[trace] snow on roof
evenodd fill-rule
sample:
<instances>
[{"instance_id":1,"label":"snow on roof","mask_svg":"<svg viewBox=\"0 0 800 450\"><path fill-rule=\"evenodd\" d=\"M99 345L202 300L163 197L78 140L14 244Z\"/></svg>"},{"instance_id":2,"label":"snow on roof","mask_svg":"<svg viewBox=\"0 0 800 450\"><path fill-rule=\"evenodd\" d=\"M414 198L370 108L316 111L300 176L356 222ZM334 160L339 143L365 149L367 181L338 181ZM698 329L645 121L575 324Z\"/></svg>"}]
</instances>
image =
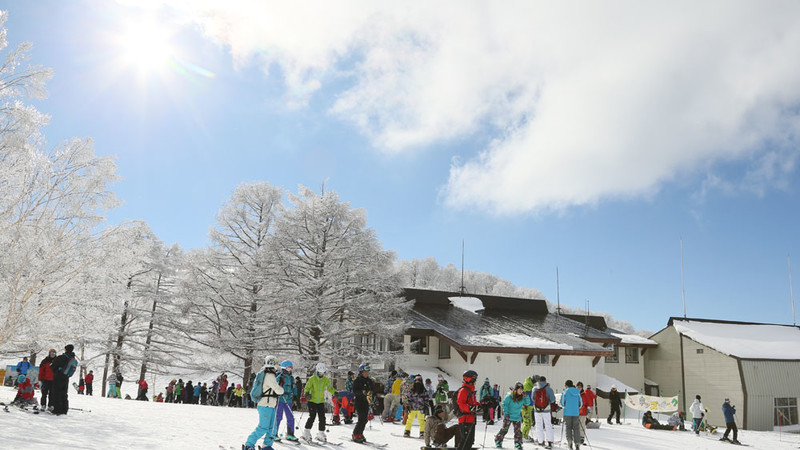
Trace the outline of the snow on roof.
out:
<instances>
[{"instance_id":1,"label":"snow on roof","mask_svg":"<svg viewBox=\"0 0 800 450\"><path fill-rule=\"evenodd\" d=\"M471 297L449 297L451 304L456 307L473 313L477 313L485 309L483 303L479 298Z\"/></svg>"},{"instance_id":2,"label":"snow on roof","mask_svg":"<svg viewBox=\"0 0 800 450\"><path fill-rule=\"evenodd\" d=\"M674 319L672 323L677 331L702 344L728 355L741 358L788 360L795 360L800 359L800 328L791 326L763 324L724 323Z\"/></svg>"},{"instance_id":3,"label":"snow on roof","mask_svg":"<svg viewBox=\"0 0 800 450\"><path fill-rule=\"evenodd\" d=\"M608 332L611 334L621 339L621 344L638 345L644 344L653 345L657 345L657 342L637 335L621 333L622 332Z\"/></svg>"},{"instance_id":4,"label":"snow on roof","mask_svg":"<svg viewBox=\"0 0 800 450\"><path fill-rule=\"evenodd\" d=\"M498 334L474 336L468 337L467 340L477 345L484 344L487 340L493 343L508 347L527 348L550 349L555 349L572 350L573 346L567 344L555 342L547 339L537 337L533 337L521 334L511 333L506 334Z\"/></svg>"},{"instance_id":5,"label":"snow on roof","mask_svg":"<svg viewBox=\"0 0 800 450\"><path fill-rule=\"evenodd\" d=\"M659 384L657 382L650 380L646 378L644 378L644 381L646 385L655 386L659 386Z\"/></svg>"},{"instance_id":6,"label":"snow on roof","mask_svg":"<svg viewBox=\"0 0 800 450\"><path fill-rule=\"evenodd\" d=\"M597 384L596 388L606 392L610 392L612 386L615 386L618 392L638 393L640 389L633 388L612 377L601 373L597 373Z\"/></svg>"}]
</instances>

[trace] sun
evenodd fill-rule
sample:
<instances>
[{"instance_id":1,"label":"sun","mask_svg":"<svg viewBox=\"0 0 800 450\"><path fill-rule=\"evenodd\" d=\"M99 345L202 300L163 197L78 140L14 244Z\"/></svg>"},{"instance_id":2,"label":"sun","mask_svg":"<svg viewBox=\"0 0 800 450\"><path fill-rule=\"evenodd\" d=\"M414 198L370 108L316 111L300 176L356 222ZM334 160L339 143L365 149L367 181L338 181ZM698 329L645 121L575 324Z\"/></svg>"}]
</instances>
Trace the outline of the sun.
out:
<instances>
[{"instance_id":1,"label":"sun","mask_svg":"<svg viewBox=\"0 0 800 450\"><path fill-rule=\"evenodd\" d=\"M141 76L163 73L172 63L175 56L170 35L163 26L159 26L156 22L144 20L130 25L118 36L118 45L119 57L126 68L137 72Z\"/></svg>"}]
</instances>

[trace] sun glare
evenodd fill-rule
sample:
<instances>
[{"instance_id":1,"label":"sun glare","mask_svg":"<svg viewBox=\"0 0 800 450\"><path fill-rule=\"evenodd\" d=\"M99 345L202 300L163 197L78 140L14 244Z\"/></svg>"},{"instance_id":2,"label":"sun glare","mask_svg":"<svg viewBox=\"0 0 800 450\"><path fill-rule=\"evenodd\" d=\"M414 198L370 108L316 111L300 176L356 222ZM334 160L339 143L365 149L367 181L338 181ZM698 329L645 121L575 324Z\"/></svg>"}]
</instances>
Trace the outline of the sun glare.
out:
<instances>
[{"instance_id":1,"label":"sun glare","mask_svg":"<svg viewBox=\"0 0 800 450\"><path fill-rule=\"evenodd\" d=\"M141 75L146 75L154 73L160 73L167 69L175 55L171 46L169 34L154 22L141 22L131 26L119 36L119 45L120 57L126 66L137 71Z\"/></svg>"}]
</instances>

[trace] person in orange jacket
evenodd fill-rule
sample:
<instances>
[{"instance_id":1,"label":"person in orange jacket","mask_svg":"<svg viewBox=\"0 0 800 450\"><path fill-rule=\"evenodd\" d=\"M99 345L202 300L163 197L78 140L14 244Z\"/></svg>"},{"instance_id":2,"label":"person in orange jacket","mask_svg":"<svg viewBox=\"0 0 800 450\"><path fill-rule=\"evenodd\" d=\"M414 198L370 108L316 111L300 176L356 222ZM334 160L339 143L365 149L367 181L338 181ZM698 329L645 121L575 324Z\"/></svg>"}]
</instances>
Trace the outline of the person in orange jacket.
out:
<instances>
[{"instance_id":1,"label":"person in orange jacket","mask_svg":"<svg viewBox=\"0 0 800 450\"><path fill-rule=\"evenodd\" d=\"M472 449L474 443L477 408L480 404L475 397L475 385L478 375L474 370L466 370L462 376L463 382L462 387L457 390L456 397L458 413L459 430L461 437L457 450L465 450Z\"/></svg>"}]
</instances>

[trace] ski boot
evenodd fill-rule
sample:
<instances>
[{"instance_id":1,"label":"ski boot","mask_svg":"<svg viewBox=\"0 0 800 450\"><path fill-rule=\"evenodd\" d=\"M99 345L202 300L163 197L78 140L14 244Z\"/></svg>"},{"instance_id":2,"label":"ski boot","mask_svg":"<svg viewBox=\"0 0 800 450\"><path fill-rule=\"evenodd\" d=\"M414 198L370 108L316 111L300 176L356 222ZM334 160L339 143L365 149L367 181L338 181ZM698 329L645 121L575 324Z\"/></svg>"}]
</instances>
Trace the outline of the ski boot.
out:
<instances>
[{"instance_id":1,"label":"ski boot","mask_svg":"<svg viewBox=\"0 0 800 450\"><path fill-rule=\"evenodd\" d=\"M341 424L339 415L334 415L332 419L332 424L335 425L339 425Z\"/></svg>"},{"instance_id":2,"label":"ski boot","mask_svg":"<svg viewBox=\"0 0 800 450\"><path fill-rule=\"evenodd\" d=\"M488 425L494 425L494 420L489 420L488 423Z\"/></svg>"},{"instance_id":3,"label":"ski boot","mask_svg":"<svg viewBox=\"0 0 800 450\"><path fill-rule=\"evenodd\" d=\"M731 442L732 444L741 445L741 442L736 439L735 439L731 440Z\"/></svg>"},{"instance_id":4,"label":"ski boot","mask_svg":"<svg viewBox=\"0 0 800 450\"><path fill-rule=\"evenodd\" d=\"M367 442L364 436L362 435L354 435L356 434L352 435L352 441L356 442L357 443L362 443L362 444Z\"/></svg>"},{"instance_id":5,"label":"ski boot","mask_svg":"<svg viewBox=\"0 0 800 450\"><path fill-rule=\"evenodd\" d=\"M495 447L498 448L502 448L502 440L495 440Z\"/></svg>"},{"instance_id":6,"label":"ski boot","mask_svg":"<svg viewBox=\"0 0 800 450\"><path fill-rule=\"evenodd\" d=\"M322 443L327 443L327 437L324 431L320 430L319 431L316 436L316 440Z\"/></svg>"},{"instance_id":7,"label":"ski boot","mask_svg":"<svg viewBox=\"0 0 800 450\"><path fill-rule=\"evenodd\" d=\"M311 442L312 440L310 429L304 429L300 439L302 439L308 442Z\"/></svg>"},{"instance_id":8,"label":"ski boot","mask_svg":"<svg viewBox=\"0 0 800 450\"><path fill-rule=\"evenodd\" d=\"M552 441L548 441L546 446L544 447L547 449L552 449L553 447L553 443Z\"/></svg>"},{"instance_id":9,"label":"ski boot","mask_svg":"<svg viewBox=\"0 0 800 450\"><path fill-rule=\"evenodd\" d=\"M522 448L523 448L521 443L515 443L514 446L515 450L522 450Z\"/></svg>"},{"instance_id":10,"label":"ski boot","mask_svg":"<svg viewBox=\"0 0 800 450\"><path fill-rule=\"evenodd\" d=\"M298 438L293 435L292 433L288 432L287 431L286 437L285 435L286 440L291 441L298 441Z\"/></svg>"},{"instance_id":11,"label":"ski boot","mask_svg":"<svg viewBox=\"0 0 800 450\"><path fill-rule=\"evenodd\" d=\"M728 437L724 436L718 440L723 441L730 441L730 439Z\"/></svg>"},{"instance_id":12,"label":"ski boot","mask_svg":"<svg viewBox=\"0 0 800 450\"><path fill-rule=\"evenodd\" d=\"M424 432L420 432L419 437L420 439L424 439L425 432L424 434Z\"/></svg>"},{"instance_id":13,"label":"ski boot","mask_svg":"<svg viewBox=\"0 0 800 450\"><path fill-rule=\"evenodd\" d=\"M254 446L250 446L245 444L242 444L242 450L256 450Z\"/></svg>"},{"instance_id":14,"label":"ski boot","mask_svg":"<svg viewBox=\"0 0 800 450\"><path fill-rule=\"evenodd\" d=\"M352 424L353 422L352 418L345 418L344 421L345 424Z\"/></svg>"},{"instance_id":15,"label":"ski boot","mask_svg":"<svg viewBox=\"0 0 800 450\"><path fill-rule=\"evenodd\" d=\"M406 437L410 437L410 430L405 430L403 436Z\"/></svg>"}]
</instances>

